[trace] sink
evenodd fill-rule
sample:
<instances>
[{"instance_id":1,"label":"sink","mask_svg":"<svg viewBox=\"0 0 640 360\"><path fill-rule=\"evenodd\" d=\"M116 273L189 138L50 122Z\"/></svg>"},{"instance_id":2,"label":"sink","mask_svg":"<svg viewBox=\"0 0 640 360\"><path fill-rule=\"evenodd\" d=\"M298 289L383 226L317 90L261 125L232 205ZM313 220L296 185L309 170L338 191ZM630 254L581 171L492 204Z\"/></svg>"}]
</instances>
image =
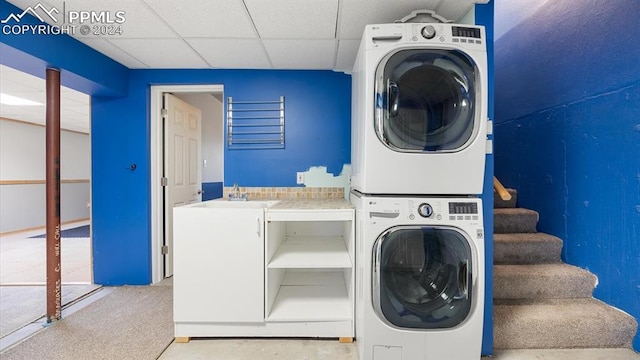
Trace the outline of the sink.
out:
<instances>
[{"instance_id":1,"label":"sink","mask_svg":"<svg viewBox=\"0 0 640 360\"><path fill-rule=\"evenodd\" d=\"M226 199L217 199L194 204L186 205L186 207L197 208L233 209L251 209L268 208L279 202L277 201L254 200L242 201L230 201Z\"/></svg>"}]
</instances>

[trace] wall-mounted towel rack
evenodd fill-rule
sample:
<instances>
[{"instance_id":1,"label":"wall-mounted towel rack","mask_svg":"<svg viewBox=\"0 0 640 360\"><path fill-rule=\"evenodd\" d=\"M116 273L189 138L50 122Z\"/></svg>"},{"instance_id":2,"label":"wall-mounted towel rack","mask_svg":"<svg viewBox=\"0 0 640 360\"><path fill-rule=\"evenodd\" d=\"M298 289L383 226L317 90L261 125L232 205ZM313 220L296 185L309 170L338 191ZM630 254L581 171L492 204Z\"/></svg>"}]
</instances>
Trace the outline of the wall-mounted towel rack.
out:
<instances>
[{"instance_id":1,"label":"wall-mounted towel rack","mask_svg":"<svg viewBox=\"0 0 640 360\"><path fill-rule=\"evenodd\" d=\"M228 97L227 102L227 147L230 149L280 149L285 147L285 135L284 96L280 96L279 100L271 101L267 100L263 101L235 101L232 97Z\"/></svg>"}]
</instances>

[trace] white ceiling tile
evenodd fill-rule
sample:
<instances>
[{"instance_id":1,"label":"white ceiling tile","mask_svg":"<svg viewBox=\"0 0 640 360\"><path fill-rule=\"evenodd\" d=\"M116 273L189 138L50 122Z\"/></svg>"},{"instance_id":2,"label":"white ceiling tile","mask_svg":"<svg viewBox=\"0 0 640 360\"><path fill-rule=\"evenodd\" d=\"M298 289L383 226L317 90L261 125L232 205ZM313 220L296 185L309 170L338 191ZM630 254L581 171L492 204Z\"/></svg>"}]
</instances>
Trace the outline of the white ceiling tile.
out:
<instances>
[{"instance_id":1,"label":"white ceiling tile","mask_svg":"<svg viewBox=\"0 0 640 360\"><path fill-rule=\"evenodd\" d=\"M399 1L377 0L342 0L337 34L339 39L360 39L364 30L365 25L370 24L391 23L408 15L413 11L420 9L435 10L435 8L441 0L403 0ZM470 1L463 0L466 4Z\"/></svg>"},{"instance_id":2,"label":"white ceiling tile","mask_svg":"<svg viewBox=\"0 0 640 360\"><path fill-rule=\"evenodd\" d=\"M188 43L213 67L218 68L241 69L239 68L250 69L260 69L271 68L271 64L259 39L212 39L196 38L194 39L187 39Z\"/></svg>"},{"instance_id":3,"label":"white ceiling tile","mask_svg":"<svg viewBox=\"0 0 640 360\"><path fill-rule=\"evenodd\" d=\"M45 80L16 70L0 64L0 90L4 93L40 102L46 104L45 84ZM81 131L88 132L90 121L90 96L61 85L61 128L68 129L72 127L71 122L76 130L85 129ZM40 124L45 124L46 106L13 106L0 104L0 117L4 117L17 120ZM31 86L18 86L22 84L28 84Z\"/></svg>"},{"instance_id":4,"label":"white ceiling tile","mask_svg":"<svg viewBox=\"0 0 640 360\"><path fill-rule=\"evenodd\" d=\"M70 104L79 105L84 105L89 106L91 100L90 96L81 92L62 86L61 89L61 96L64 101Z\"/></svg>"},{"instance_id":5,"label":"white ceiling tile","mask_svg":"<svg viewBox=\"0 0 640 360\"><path fill-rule=\"evenodd\" d=\"M121 25L122 34L104 35L93 35L94 30L100 29L92 26L103 25L88 21L81 24L78 20L70 23L77 26L75 37L78 38L97 39L126 38L167 38L178 37L176 33L145 3L141 0L111 0L107 1L99 0L46 0L61 11L64 8L67 14L71 11L81 11L108 12L111 20L116 19L116 12L120 11L124 11L124 22L120 24L107 24L112 26ZM81 35L78 27L82 25L88 25L92 31L87 35ZM68 16L65 20L69 21Z\"/></svg>"},{"instance_id":6,"label":"white ceiling tile","mask_svg":"<svg viewBox=\"0 0 640 360\"><path fill-rule=\"evenodd\" d=\"M236 0L190 0L181 2L173 0L8 0L22 9L41 3L48 9L81 10L97 12L106 11L112 16L117 11L126 11L122 35L97 36L86 37L78 33L73 37L130 68L204 68L213 66L224 68L256 68L335 69L347 71L354 52L352 43L337 44L336 40L360 40L365 24L390 23L420 9L433 10L451 20L458 20L470 10L473 3L484 3L489 0ZM259 39L264 40L263 45L257 46L255 41L230 41L230 39ZM18 85L30 87L34 84L23 82ZM271 40L291 40L291 42L275 42Z\"/></svg>"},{"instance_id":7,"label":"white ceiling tile","mask_svg":"<svg viewBox=\"0 0 640 360\"><path fill-rule=\"evenodd\" d=\"M303 40L264 40L263 42L274 67L280 69L333 69L336 46L336 40L317 40L313 41Z\"/></svg>"},{"instance_id":8,"label":"white ceiling tile","mask_svg":"<svg viewBox=\"0 0 640 360\"><path fill-rule=\"evenodd\" d=\"M129 68L148 68L148 65L145 64L118 47L114 45L107 40L103 39L88 39L84 38L79 40L96 50L118 62Z\"/></svg>"},{"instance_id":9,"label":"white ceiling tile","mask_svg":"<svg viewBox=\"0 0 640 360\"><path fill-rule=\"evenodd\" d=\"M115 39L110 41L116 46L153 68L206 68L210 67L185 41L176 39Z\"/></svg>"},{"instance_id":10,"label":"white ceiling tile","mask_svg":"<svg viewBox=\"0 0 640 360\"><path fill-rule=\"evenodd\" d=\"M11 76L7 76L7 74L1 74L2 79L0 87L0 92L6 93L9 92L39 92L44 91L44 83L38 88L32 86L28 86L8 79L14 78Z\"/></svg>"},{"instance_id":11,"label":"white ceiling tile","mask_svg":"<svg viewBox=\"0 0 640 360\"><path fill-rule=\"evenodd\" d=\"M88 106L78 106L66 104L61 104L61 112L70 115L81 116L85 116L89 115L90 111Z\"/></svg>"},{"instance_id":12,"label":"white ceiling tile","mask_svg":"<svg viewBox=\"0 0 640 360\"><path fill-rule=\"evenodd\" d=\"M335 70L342 71L347 73L351 73L356 58L360 40L339 40L337 53Z\"/></svg>"},{"instance_id":13,"label":"white ceiling tile","mask_svg":"<svg viewBox=\"0 0 640 360\"><path fill-rule=\"evenodd\" d=\"M256 38L256 34L250 19L241 0L191 0L187 3L169 0L145 0L181 37L207 37L230 38Z\"/></svg>"},{"instance_id":14,"label":"white ceiling tile","mask_svg":"<svg viewBox=\"0 0 640 360\"><path fill-rule=\"evenodd\" d=\"M15 70L6 66L0 66L0 78L2 81L1 88L3 92L8 91L19 91L23 92L40 91L44 91L45 87L45 79Z\"/></svg>"},{"instance_id":15,"label":"white ceiling tile","mask_svg":"<svg viewBox=\"0 0 640 360\"><path fill-rule=\"evenodd\" d=\"M9 95L15 96L24 99L32 101L37 102L44 105L46 102L46 95L44 91L40 92L11 92Z\"/></svg>"},{"instance_id":16,"label":"white ceiling tile","mask_svg":"<svg viewBox=\"0 0 640 360\"><path fill-rule=\"evenodd\" d=\"M307 0L273 0L269 1L259 0L244 0L245 4L261 38L266 39L313 39L317 38L328 39L335 38L336 22L338 7L338 0L311 1Z\"/></svg>"}]
</instances>

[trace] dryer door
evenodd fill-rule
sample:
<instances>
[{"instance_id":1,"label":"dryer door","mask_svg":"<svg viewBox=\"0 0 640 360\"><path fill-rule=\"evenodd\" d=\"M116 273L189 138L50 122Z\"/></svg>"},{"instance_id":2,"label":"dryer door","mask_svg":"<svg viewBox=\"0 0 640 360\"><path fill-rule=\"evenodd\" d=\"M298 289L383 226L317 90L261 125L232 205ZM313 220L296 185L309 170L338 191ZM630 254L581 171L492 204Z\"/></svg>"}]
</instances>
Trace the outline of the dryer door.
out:
<instances>
[{"instance_id":1,"label":"dryer door","mask_svg":"<svg viewBox=\"0 0 640 360\"><path fill-rule=\"evenodd\" d=\"M378 66L375 75L375 128L378 138L390 149L400 152L453 152L462 150L473 141L478 132L480 117L475 115L480 112L480 95L475 92L480 89L479 72L473 60L463 52L455 50L436 50L414 49L395 52L385 57Z\"/></svg>"},{"instance_id":2,"label":"dryer door","mask_svg":"<svg viewBox=\"0 0 640 360\"><path fill-rule=\"evenodd\" d=\"M472 282L472 253L468 238L461 230L450 227L433 227L397 226L385 231L376 241L374 248L373 277L373 297L374 307L379 317L388 324L396 328L431 329L452 328L462 323L469 315L473 299Z\"/></svg>"}]
</instances>

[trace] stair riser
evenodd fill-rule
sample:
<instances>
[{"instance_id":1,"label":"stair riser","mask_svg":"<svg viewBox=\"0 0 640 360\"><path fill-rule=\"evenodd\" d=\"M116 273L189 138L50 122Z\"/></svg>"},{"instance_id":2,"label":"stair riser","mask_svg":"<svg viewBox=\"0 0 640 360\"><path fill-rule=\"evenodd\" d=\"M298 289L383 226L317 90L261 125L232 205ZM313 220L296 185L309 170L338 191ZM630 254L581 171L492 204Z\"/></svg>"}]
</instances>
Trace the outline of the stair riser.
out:
<instances>
[{"instance_id":1,"label":"stair riser","mask_svg":"<svg viewBox=\"0 0 640 360\"><path fill-rule=\"evenodd\" d=\"M574 348L598 348L631 347L633 337L629 335L629 329L610 324L584 324L575 327L560 323L554 324L547 324L536 322L532 322L524 324L494 320L494 348L499 349L551 349ZM519 334L515 338L513 334Z\"/></svg>"},{"instance_id":2,"label":"stair riser","mask_svg":"<svg viewBox=\"0 0 640 360\"><path fill-rule=\"evenodd\" d=\"M596 284L595 280L591 277L587 276L580 277L548 278L535 278L524 276L512 276L498 275L494 277L494 299L561 299L588 298L592 297L593 290Z\"/></svg>"},{"instance_id":3,"label":"stair riser","mask_svg":"<svg viewBox=\"0 0 640 360\"><path fill-rule=\"evenodd\" d=\"M561 253L563 244L562 240L552 235L541 233L521 233L519 234L495 234L494 239L494 264L525 264L548 263L557 263L561 262Z\"/></svg>"},{"instance_id":4,"label":"stair riser","mask_svg":"<svg viewBox=\"0 0 640 360\"><path fill-rule=\"evenodd\" d=\"M548 247L537 247L533 248L525 246L501 246L495 242L494 247L494 264L526 264L549 263L560 262L561 249L557 249Z\"/></svg>"},{"instance_id":5,"label":"stair riser","mask_svg":"<svg viewBox=\"0 0 640 360\"><path fill-rule=\"evenodd\" d=\"M494 214L494 233L500 233L504 234L511 233L535 233L538 220L538 215L535 213L528 213L524 214L515 215L509 214Z\"/></svg>"},{"instance_id":6,"label":"stair riser","mask_svg":"<svg viewBox=\"0 0 640 360\"><path fill-rule=\"evenodd\" d=\"M494 208L514 208L516 207L517 199L517 191L513 189L507 189L507 190L511 195L511 199L506 201L501 198L497 193L498 192L494 192Z\"/></svg>"}]
</instances>

